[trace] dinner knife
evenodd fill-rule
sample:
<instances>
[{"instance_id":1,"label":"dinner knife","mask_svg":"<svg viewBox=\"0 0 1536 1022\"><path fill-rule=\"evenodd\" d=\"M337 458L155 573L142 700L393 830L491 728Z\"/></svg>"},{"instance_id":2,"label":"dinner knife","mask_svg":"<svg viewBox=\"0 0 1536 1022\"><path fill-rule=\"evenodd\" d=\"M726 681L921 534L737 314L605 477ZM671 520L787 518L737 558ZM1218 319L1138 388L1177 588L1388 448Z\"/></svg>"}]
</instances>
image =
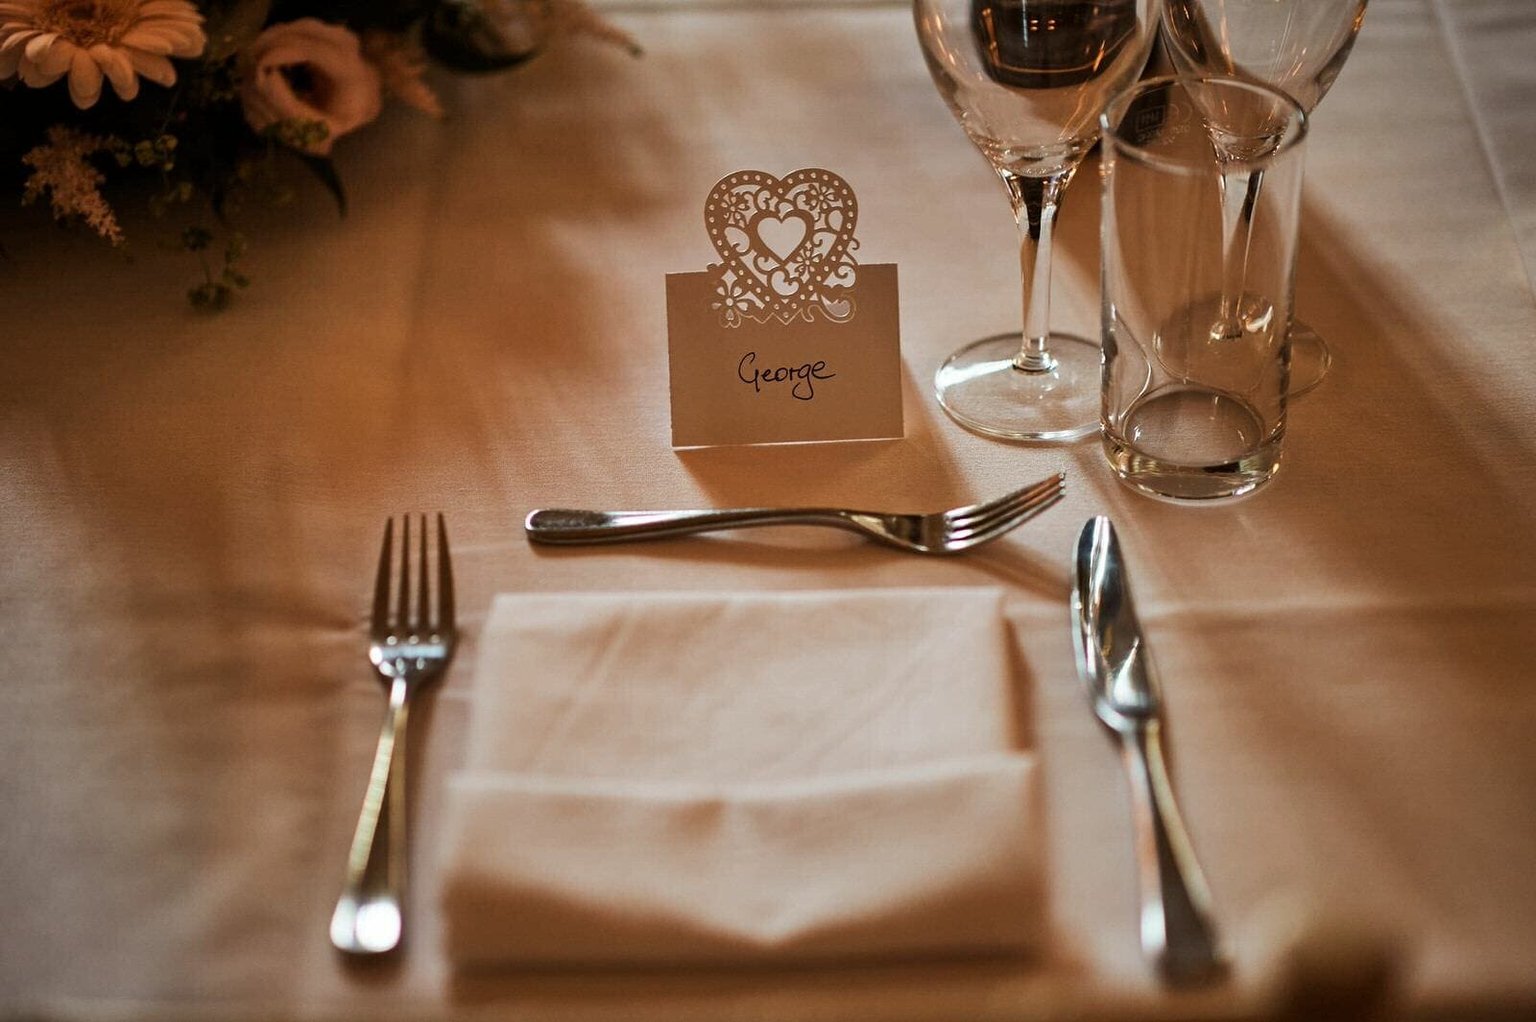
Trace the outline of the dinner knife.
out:
<instances>
[{"instance_id":1,"label":"dinner knife","mask_svg":"<svg viewBox=\"0 0 1536 1022\"><path fill-rule=\"evenodd\" d=\"M1132 791L1142 906L1140 924L1142 949L1169 983L1190 984L1213 980L1224 971L1211 914L1209 892L1179 812L1166 767L1161 740L1163 701L1135 610L1117 537L1109 519L1100 515L1086 522L1078 540L1071 598L1077 666L1096 715L1119 740Z\"/></svg>"}]
</instances>

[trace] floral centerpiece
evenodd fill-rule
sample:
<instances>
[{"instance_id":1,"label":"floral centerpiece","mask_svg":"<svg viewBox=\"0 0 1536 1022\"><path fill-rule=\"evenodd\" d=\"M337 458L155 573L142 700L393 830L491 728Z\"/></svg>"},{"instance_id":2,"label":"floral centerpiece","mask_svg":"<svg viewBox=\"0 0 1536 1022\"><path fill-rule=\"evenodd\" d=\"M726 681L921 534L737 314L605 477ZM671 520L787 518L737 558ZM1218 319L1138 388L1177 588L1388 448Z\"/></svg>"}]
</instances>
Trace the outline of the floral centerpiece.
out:
<instances>
[{"instance_id":1,"label":"floral centerpiece","mask_svg":"<svg viewBox=\"0 0 1536 1022\"><path fill-rule=\"evenodd\" d=\"M345 207L345 190L331 158L335 141L375 120L386 101L398 101L436 118L443 108L424 74L431 64L459 73L491 73L514 67L536 56L547 41L562 34L590 33L636 51L633 42L576 0L144 0L0 0L0 200L47 206L56 220L83 225L114 247L128 243L110 196L113 187L136 179L149 182L148 202L154 214L175 219L178 242L201 261L204 276L188 293L193 305L219 306L248 282L239 265L246 241L236 227L238 209L253 202L283 202L291 193L290 168L305 167Z\"/></svg>"}]
</instances>

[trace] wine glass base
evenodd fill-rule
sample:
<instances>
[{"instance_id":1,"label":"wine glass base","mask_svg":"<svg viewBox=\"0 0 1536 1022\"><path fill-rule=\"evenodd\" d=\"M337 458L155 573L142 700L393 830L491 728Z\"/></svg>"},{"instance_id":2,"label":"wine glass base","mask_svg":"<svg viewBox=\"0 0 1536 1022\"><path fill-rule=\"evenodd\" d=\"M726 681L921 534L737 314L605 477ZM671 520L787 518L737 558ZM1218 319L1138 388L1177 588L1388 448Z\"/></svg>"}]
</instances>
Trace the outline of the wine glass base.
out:
<instances>
[{"instance_id":1,"label":"wine glass base","mask_svg":"<svg viewBox=\"0 0 1536 1022\"><path fill-rule=\"evenodd\" d=\"M1292 323L1290 339L1291 352L1290 373L1290 383L1287 393L1288 397L1298 397L1311 391L1323 380L1331 364L1331 353L1324 339L1312 328L1297 319Z\"/></svg>"},{"instance_id":2,"label":"wine glass base","mask_svg":"<svg viewBox=\"0 0 1536 1022\"><path fill-rule=\"evenodd\" d=\"M987 436L1011 440L1068 441L1099 432L1101 353L1098 343L1075 335L1051 333L1046 344L1056 366L1045 371L1027 371L1014 365L1022 344L1019 333L1002 333L985 338L960 349L942 364L934 376L935 392L940 405L949 416L966 429Z\"/></svg>"}]
</instances>

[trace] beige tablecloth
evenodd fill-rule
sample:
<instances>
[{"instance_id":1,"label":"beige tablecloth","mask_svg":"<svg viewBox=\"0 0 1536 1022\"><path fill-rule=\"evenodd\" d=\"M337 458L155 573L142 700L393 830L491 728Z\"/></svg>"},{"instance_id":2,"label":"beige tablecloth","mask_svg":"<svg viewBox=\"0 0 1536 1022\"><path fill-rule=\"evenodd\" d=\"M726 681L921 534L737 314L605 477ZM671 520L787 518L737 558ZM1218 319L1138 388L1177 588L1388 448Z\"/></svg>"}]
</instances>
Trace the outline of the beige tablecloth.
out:
<instances>
[{"instance_id":1,"label":"beige tablecloth","mask_svg":"<svg viewBox=\"0 0 1536 1022\"><path fill-rule=\"evenodd\" d=\"M1017 321L1017 265L1003 195L932 89L903 5L627 7L614 16L646 44L644 59L579 43L504 78L443 82L446 123L399 111L338 147L352 212L339 222L317 188L254 230L253 289L223 314L195 315L180 300L193 266L159 250L146 223L132 263L19 212L0 215L9 261L0 262L0 550L0 1012L96 1017L671 1019L956 1019L1249 1016L1273 1009L1289 950L1333 966L1391 954L1406 1015L1536 1011L1536 628L1536 431L1536 309L1520 244L1531 250L1531 113L1506 97L1531 94L1527 4L1440 0L1374 0L1356 51L1313 122L1299 274L1299 312L1334 343L1333 374L1294 409L1284 473L1259 497L1215 511L1141 500L1112 481L1095 444L1036 448L985 441L950 424L927 393L932 367L957 344ZM441 956L435 836L446 775L460 762L473 641L493 594L501 591L776 589L1003 584L1044 776L1052 954L1037 963L959 962L794 970L524 972L466 981ZM709 261L699 204L725 172L834 168L859 192L861 259L900 264L907 429L897 442L675 452L669 449L663 275ZM1160 990L1139 954L1128 798L1116 752L1088 714L1073 671L1065 604L1071 542L1085 516L1103 512L1117 521L1167 688L1175 776L1235 962L1228 986L1178 997ZM448 513L467 631L465 657L415 720L415 848L408 952L391 966L351 969L330 951L326 930L383 707L362 653L369 581L384 516L416 507ZM602 550L530 549L519 520L531 507L810 503L943 507L1062 470L1070 474L1068 499L1007 540L964 560L922 560L839 536L782 531ZM1088 167L1067 197L1058 250L1056 320L1082 333L1097 329L1095 173Z\"/></svg>"}]
</instances>

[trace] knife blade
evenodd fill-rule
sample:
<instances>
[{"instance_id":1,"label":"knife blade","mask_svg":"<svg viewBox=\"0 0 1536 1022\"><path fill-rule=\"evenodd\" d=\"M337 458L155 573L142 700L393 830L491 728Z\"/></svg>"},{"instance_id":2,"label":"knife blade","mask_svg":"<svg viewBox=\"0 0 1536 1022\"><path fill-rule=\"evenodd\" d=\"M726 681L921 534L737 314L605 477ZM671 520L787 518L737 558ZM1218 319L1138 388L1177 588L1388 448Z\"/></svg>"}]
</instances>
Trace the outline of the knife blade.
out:
<instances>
[{"instance_id":1,"label":"knife blade","mask_svg":"<svg viewBox=\"0 0 1536 1022\"><path fill-rule=\"evenodd\" d=\"M1075 655L1079 672L1097 717L1119 740L1132 791L1141 901L1140 936L1143 950L1167 982L1180 986L1213 981L1225 971L1212 919L1210 894L1177 805L1162 749L1163 701L1132 598L1123 557L1113 526L1105 516L1088 520L1078 537L1071 598Z\"/></svg>"}]
</instances>

